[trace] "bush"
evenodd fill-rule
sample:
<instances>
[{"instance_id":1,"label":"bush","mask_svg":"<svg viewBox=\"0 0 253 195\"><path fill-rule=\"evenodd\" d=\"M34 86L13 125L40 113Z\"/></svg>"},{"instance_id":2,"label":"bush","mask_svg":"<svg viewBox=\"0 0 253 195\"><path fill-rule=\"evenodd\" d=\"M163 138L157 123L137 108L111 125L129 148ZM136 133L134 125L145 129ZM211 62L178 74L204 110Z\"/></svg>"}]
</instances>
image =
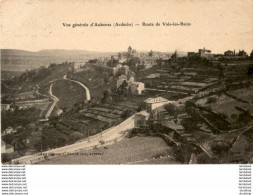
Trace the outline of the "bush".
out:
<instances>
[{"instance_id":1,"label":"bush","mask_svg":"<svg viewBox=\"0 0 253 195\"><path fill-rule=\"evenodd\" d=\"M194 100L195 98L195 100L200 98L200 96L199 95L195 95L193 98Z\"/></svg>"},{"instance_id":2,"label":"bush","mask_svg":"<svg viewBox=\"0 0 253 195\"><path fill-rule=\"evenodd\" d=\"M164 106L165 110L171 115L172 115L176 117L178 113L178 109L177 108L174 104L170 103L165 105Z\"/></svg>"},{"instance_id":3,"label":"bush","mask_svg":"<svg viewBox=\"0 0 253 195\"><path fill-rule=\"evenodd\" d=\"M101 145L105 144L105 141L104 140L100 140L99 142Z\"/></svg>"},{"instance_id":4,"label":"bush","mask_svg":"<svg viewBox=\"0 0 253 195\"><path fill-rule=\"evenodd\" d=\"M229 143L222 142L218 141L220 142L213 143L211 147L212 148L212 152L216 155L220 157L227 153L229 150L231 146Z\"/></svg>"},{"instance_id":5,"label":"bush","mask_svg":"<svg viewBox=\"0 0 253 195\"><path fill-rule=\"evenodd\" d=\"M213 97L209 97L206 102L206 104L215 103L217 100L217 98Z\"/></svg>"},{"instance_id":6,"label":"bush","mask_svg":"<svg viewBox=\"0 0 253 195\"><path fill-rule=\"evenodd\" d=\"M131 113L131 112L128 108L127 110L123 112L120 116L122 119L126 119L126 118L130 117Z\"/></svg>"},{"instance_id":7,"label":"bush","mask_svg":"<svg viewBox=\"0 0 253 195\"><path fill-rule=\"evenodd\" d=\"M183 144L178 147L176 146L173 147L173 151L174 155L176 161L183 163L187 163L189 162L192 151L192 147L188 144Z\"/></svg>"},{"instance_id":8,"label":"bush","mask_svg":"<svg viewBox=\"0 0 253 195\"><path fill-rule=\"evenodd\" d=\"M11 160L17 158L21 156L16 152L12 153L2 153L1 159L2 157L2 163L10 162Z\"/></svg>"},{"instance_id":9,"label":"bush","mask_svg":"<svg viewBox=\"0 0 253 195\"><path fill-rule=\"evenodd\" d=\"M71 134L70 135L70 139L71 139L77 140L82 138L85 136L81 133L79 132L75 132Z\"/></svg>"}]
</instances>

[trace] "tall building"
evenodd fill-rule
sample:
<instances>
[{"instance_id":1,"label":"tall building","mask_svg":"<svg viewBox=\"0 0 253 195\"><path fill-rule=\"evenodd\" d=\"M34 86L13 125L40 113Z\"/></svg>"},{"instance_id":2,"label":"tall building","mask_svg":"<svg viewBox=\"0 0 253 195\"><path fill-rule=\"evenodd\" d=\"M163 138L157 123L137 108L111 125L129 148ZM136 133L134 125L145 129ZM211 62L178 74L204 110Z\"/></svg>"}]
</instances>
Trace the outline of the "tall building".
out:
<instances>
[{"instance_id":1,"label":"tall building","mask_svg":"<svg viewBox=\"0 0 253 195\"><path fill-rule=\"evenodd\" d=\"M128 54L132 54L132 47L130 45L128 48Z\"/></svg>"},{"instance_id":2,"label":"tall building","mask_svg":"<svg viewBox=\"0 0 253 195\"><path fill-rule=\"evenodd\" d=\"M211 52L211 50L204 49L206 48L204 47L203 49L199 49L199 57L204 58L213 58L214 56Z\"/></svg>"}]
</instances>

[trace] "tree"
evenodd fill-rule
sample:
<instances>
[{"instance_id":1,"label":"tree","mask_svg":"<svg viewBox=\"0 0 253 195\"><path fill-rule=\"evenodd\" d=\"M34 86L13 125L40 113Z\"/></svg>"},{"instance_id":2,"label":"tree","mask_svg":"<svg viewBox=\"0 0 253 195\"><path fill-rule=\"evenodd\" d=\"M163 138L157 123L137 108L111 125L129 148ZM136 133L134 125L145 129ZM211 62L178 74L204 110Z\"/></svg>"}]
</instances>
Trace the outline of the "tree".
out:
<instances>
[{"instance_id":1,"label":"tree","mask_svg":"<svg viewBox=\"0 0 253 195\"><path fill-rule=\"evenodd\" d=\"M231 117L234 121L237 119L237 114L232 114Z\"/></svg>"},{"instance_id":2,"label":"tree","mask_svg":"<svg viewBox=\"0 0 253 195\"><path fill-rule=\"evenodd\" d=\"M252 66L248 68L248 73L249 77L251 75L253 75L253 64Z\"/></svg>"},{"instance_id":3,"label":"tree","mask_svg":"<svg viewBox=\"0 0 253 195\"><path fill-rule=\"evenodd\" d=\"M122 93L124 97L126 97L128 93L128 84L126 80L125 79L120 87L122 89Z\"/></svg>"},{"instance_id":4,"label":"tree","mask_svg":"<svg viewBox=\"0 0 253 195\"><path fill-rule=\"evenodd\" d=\"M97 61L97 59L92 59L87 62L89 63L96 63Z\"/></svg>"},{"instance_id":5,"label":"tree","mask_svg":"<svg viewBox=\"0 0 253 195\"><path fill-rule=\"evenodd\" d=\"M253 51L252 49L250 56L251 59L253 59Z\"/></svg>"},{"instance_id":6,"label":"tree","mask_svg":"<svg viewBox=\"0 0 253 195\"><path fill-rule=\"evenodd\" d=\"M238 122L245 124L246 124L252 121L252 118L249 112L250 111L245 111L247 112L243 112L239 114L238 118Z\"/></svg>"},{"instance_id":7,"label":"tree","mask_svg":"<svg viewBox=\"0 0 253 195\"><path fill-rule=\"evenodd\" d=\"M220 142L213 143L211 146L212 152L220 158L225 154L228 152L231 147L232 146L228 143L223 142L219 141Z\"/></svg>"},{"instance_id":8,"label":"tree","mask_svg":"<svg viewBox=\"0 0 253 195\"><path fill-rule=\"evenodd\" d=\"M198 125L197 127L199 120L200 119L196 117L193 117L189 118L183 119L181 123L184 128L189 132L190 132L194 131L198 129Z\"/></svg>"},{"instance_id":9,"label":"tree","mask_svg":"<svg viewBox=\"0 0 253 195\"><path fill-rule=\"evenodd\" d=\"M108 89L104 91L104 97L102 99L102 103L110 103L112 101L112 97L111 94L112 96L112 91L109 89Z\"/></svg>"},{"instance_id":10,"label":"tree","mask_svg":"<svg viewBox=\"0 0 253 195\"><path fill-rule=\"evenodd\" d=\"M105 141L101 139L99 142L102 146L103 145L105 144Z\"/></svg>"},{"instance_id":11,"label":"tree","mask_svg":"<svg viewBox=\"0 0 253 195\"><path fill-rule=\"evenodd\" d=\"M215 103L217 100L217 98L213 97L209 97L206 102L206 104Z\"/></svg>"},{"instance_id":12,"label":"tree","mask_svg":"<svg viewBox=\"0 0 253 195\"><path fill-rule=\"evenodd\" d=\"M104 82L106 85L109 81L109 77L107 73L105 76L104 74Z\"/></svg>"},{"instance_id":13,"label":"tree","mask_svg":"<svg viewBox=\"0 0 253 195\"><path fill-rule=\"evenodd\" d=\"M119 62L119 60L112 58L114 59L112 59L107 62L107 66L110 67L115 67Z\"/></svg>"},{"instance_id":14,"label":"tree","mask_svg":"<svg viewBox=\"0 0 253 195\"><path fill-rule=\"evenodd\" d=\"M78 112L80 108L79 109L79 104L77 103L76 102L73 106L73 110L74 112Z\"/></svg>"},{"instance_id":15,"label":"tree","mask_svg":"<svg viewBox=\"0 0 253 195\"><path fill-rule=\"evenodd\" d=\"M127 118L131 115L131 111L128 109L126 110L120 115L122 119L126 119Z\"/></svg>"},{"instance_id":16,"label":"tree","mask_svg":"<svg viewBox=\"0 0 253 195\"><path fill-rule=\"evenodd\" d=\"M187 144L182 144L178 147L179 146L174 146L172 149L172 151L177 162L178 161L182 163L188 163L190 159L191 153L193 152L193 148L190 144L186 143Z\"/></svg>"},{"instance_id":17,"label":"tree","mask_svg":"<svg viewBox=\"0 0 253 195\"><path fill-rule=\"evenodd\" d=\"M178 114L178 109L174 104L170 103L169 103L165 105L164 106L165 110L171 115L172 115L176 118Z\"/></svg>"},{"instance_id":18,"label":"tree","mask_svg":"<svg viewBox=\"0 0 253 195\"><path fill-rule=\"evenodd\" d=\"M229 117L224 113L218 113L219 117L223 119L224 120L225 120Z\"/></svg>"}]
</instances>

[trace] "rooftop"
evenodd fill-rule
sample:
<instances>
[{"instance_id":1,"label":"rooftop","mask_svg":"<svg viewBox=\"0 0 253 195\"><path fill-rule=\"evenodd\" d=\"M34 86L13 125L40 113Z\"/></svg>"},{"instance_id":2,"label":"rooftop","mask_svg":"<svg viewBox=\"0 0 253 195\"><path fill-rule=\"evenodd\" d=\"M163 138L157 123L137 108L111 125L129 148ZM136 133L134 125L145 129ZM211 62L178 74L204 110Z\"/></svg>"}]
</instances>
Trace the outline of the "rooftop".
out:
<instances>
[{"instance_id":1,"label":"rooftop","mask_svg":"<svg viewBox=\"0 0 253 195\"><path fill-rule=\"evenodd\" d=\"M155 98L149 98L144 101L147 103L156 103L166 102L170 101L162 97L157 97Z\"/></svg>"},{"instance_id":2,"label":"rooftop","mask_svg":"<svg viewBox=\"0 0 253 195\"><path fill-rule=\"evenodd\" d=\"M160 77L160 74L158 73L153 73L145 77L151 79L153 78L157 78Z\"/></svg>"},{"instance_id":3,"label":"rooftop","mask_svg":"<svg viewBox=\"0 0 253 195\"><path fill-rule=\"evenodd\" d=\"M150 114L145 111L141 111L138 113L135 114L146 116L146 117L149 116L149 115Z\"/></svg>"}]
</instances>

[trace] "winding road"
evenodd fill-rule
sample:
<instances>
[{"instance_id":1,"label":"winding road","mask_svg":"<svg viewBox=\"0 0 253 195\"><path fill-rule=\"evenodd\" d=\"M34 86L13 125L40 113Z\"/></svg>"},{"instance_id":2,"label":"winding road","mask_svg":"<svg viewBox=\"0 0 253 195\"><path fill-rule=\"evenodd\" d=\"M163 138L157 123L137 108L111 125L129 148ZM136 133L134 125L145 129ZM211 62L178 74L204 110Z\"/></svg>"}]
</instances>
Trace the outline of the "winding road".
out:
<instances>
[{"instance_id":1,"label":"winding road","mask_svg":"<svg viewBox=\"0 0 253 195\"><path fill-rule=\"evenodd\" d=\"M14 163L17 162L20 164L32 164L37 163L43 160L44 160L44 155L48 155L53 154L56 156L58 155L62 155L75 152L82 150L92 149L93 147L101 145L100 141L101 139L106 143L103 145L111 145L123 139L127 131L133 128L134 128L134 116L136 115L133 115L118 125L110 128L102 132L102 134L98 134L90 137L89 140L86 140L69 145L62 147L50 150L43 152L43 156L39 153L33 155L20 157L21 158L14 159L10 162Z\"/></svg>"},{"instance_id":2,"label":"winding road","mask_svg":"<svg viewBox=\"0 0 253 195\"><path fill-rule=\"evenodd\" d=\"M102 138L105 143L105 145L109 145L114 143L116 141L122 140L124 136L126 131L133 128L134 126L134 115L129 118L120 124L116 126L110 128L104 131L100 134L99 134L89 137L89 140L80 141L76 143L62 147L50 150L43 152L43 155L54 154L59 155L85 149L91 149L91 148L96 146L101 145L99 142ZM44 156L43 156L39 153L36 154L28 156L24 156L17 159L13 159L12 162L13 163L17 162L23 164L31 164L44 160ZM47 121L53 110L59 100L55 95L53 95L52 89L54 84L52 83L50 87L49 93L54 102L53 103L50 107L46 115L45 114L45 119L40 120L42 121ZM66 80L77 83L83 87L85 89L86 93L86 100L91 100L90 92L88 88L80 82L73 80L69 79L68 80L66 75L64 75L63 79Z\"/></svg>"},{"instance_id":3,"label":"winding road","mask_svg":"<svg viewBox=\"0 0 253 195\"><path fill-rule=\"evenodd\" d=\"M55 95L54 96L52 92L53 82L50 86L49 92L50 96L53 100L53 104L50 107L45 116L45 119L40 119L40 121L48 121L48 117L49 118L51 114L54 109L54 108L59 100ZM90 90L84 85L81 82L69 79L67 79L67 75L65 75L64 74L63 79L66 80L77 83L82 86L85 90L86 94L86 99L87 101L91 100ZM37 92L38 94L40 93L38 92ZM44 94L43 96L45 96Z\"/></svg>"},{"instance_id":4,"label":"winding road","mask_svg":"<svg viewBox=\"0 0 253 195\"><path fill-rule=\"evenodd\" d=\"M53 84L50 85L50 90L49 91L50 95L52 98L54 102L53 103L49 109L46 115L45 116L46 120L48 120L48 118L51 114L54 108L59 100L56 96L53 95L52 90Z\"/></svg>"}]
</instances>

